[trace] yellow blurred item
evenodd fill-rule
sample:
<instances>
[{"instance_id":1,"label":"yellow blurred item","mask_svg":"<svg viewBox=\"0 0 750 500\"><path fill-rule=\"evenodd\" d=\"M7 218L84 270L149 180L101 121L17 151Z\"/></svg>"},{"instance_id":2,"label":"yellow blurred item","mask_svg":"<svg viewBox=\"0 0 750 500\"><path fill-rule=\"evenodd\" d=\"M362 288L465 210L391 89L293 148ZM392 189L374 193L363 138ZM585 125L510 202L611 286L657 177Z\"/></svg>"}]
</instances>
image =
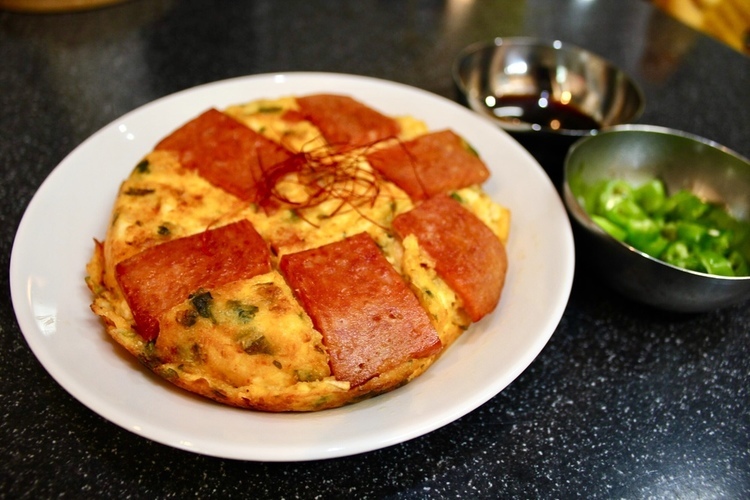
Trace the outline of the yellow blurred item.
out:
<instances>
[{"instance_id":1,"label":"yellow blurred item","mask_svg":"<svg viewBox=\"0 0 750 500\"><path fill-rule=\"evenodd\" d=\"M126 0L0 0L0 9L32 13L46 13L63 12L92 9L122 2Z\"/></svg>"},{"instance_id":2,"label":"yellow blurred item","mask_svg":"<svg viewBox=\"0 0 750 500\"><path fill-rule=\"evenodd\" d=\"M740 52L750 55L750 0L653 0L654 4L682 22L719 40Z\"/></svg>"}]
</instances>

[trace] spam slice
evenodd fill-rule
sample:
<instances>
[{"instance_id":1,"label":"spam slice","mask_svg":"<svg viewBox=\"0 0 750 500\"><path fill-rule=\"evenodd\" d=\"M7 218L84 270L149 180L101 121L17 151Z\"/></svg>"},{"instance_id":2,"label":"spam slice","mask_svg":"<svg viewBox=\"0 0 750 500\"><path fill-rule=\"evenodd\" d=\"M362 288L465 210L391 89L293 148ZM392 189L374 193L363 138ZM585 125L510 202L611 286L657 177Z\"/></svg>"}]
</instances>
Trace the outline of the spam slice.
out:
<instances>
[{"instance_id":1,"label":"spam slice","mask_svg":"<svg viewBox=\"0 0 750 500\"><path fill-rule=\"evenodd\" d=\"M147 341L155 339L159 331L158 319L161 313L182 302L201 288L210 288L242 279L246 279L271 271L270 252L265 242L247 219L225 226L151 247L116 265L115 272L116 278L132 311L138 333Z\"/></svg>"},{"instance_id":2,"label":"spam slice","mask_svg":"<svg viewBox=\"0 0 750 500\"><path fill-rule=\"evenodd\" d=\"M301 252L285 255L280 262L281 271L323 337L330 356L331 369L337 380L347 381L355 387L411 359L430 356L441 350L441 342L426 313L401 277L388 262L368 233L360 233L344 240Z\"/></svg>"},{"instance_id":3,"label":"spam slice","mask_svg":"<svg viewBox=\"0 0 750 500\"><path fill-rule=\"evenodd\" d=\"M439 195L422 203L412 210L396 217L393 222L393 228L401 239L411 234L415 235L419 244L435 261L435 269L438 275L452 288L461 299L464 308L474 323L493 310L499 301L507 269L507 258L504 246L495 234L480 220L448 195Z\"/></svg>"},{"instance_id":4,"label":"spam slice","mask_svg":"<svg viewBox=\"0 0 750 500\"><path fill-rule=\"evenodd\" d=\"M291 157L292 153L280 145L270 140L229 116L215 109L210 109L184 125L162 140L154 149L159 150L167 150L176 152L182 165L186 168L195 170L212 184L243 200L253 200L256 184L262 180L264 171L274 165Z\"/></svg>"},{"instance_id":5,"label":"spam slice","mask_svg":"<svg viewBox=\"0 0 750 500\"><path fill-rule=\"evenodd\" d=\"M409 194L413 199L423 200L436 195L482 183L489 178L489 170L483 162L461 137L449 129L423 135L415 139L373 152L367 155L368 162L383 175Z\"/></svg>"},{"instance_id":6,"label":"spam slice","mask_svg":"<svg viewBox=\"0 0 750 500\"><path fill-rule=\"evenodd\" d=\"M382 140L397 136L401 130L397 121L347 96L328 94L316 94L297 98L297 102L304 117L318 127L327 141L333 145L353 147L366 146Z\"/></svg>"}]
</instances>

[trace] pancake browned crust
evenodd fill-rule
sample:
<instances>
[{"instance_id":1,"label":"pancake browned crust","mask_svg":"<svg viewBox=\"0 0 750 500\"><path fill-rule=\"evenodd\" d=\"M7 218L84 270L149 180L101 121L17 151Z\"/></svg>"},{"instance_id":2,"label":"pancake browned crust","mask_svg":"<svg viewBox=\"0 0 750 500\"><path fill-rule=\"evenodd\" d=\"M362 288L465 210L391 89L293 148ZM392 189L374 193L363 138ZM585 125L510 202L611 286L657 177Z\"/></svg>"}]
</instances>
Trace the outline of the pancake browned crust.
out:
<instances>
[{"instance_id":1,"label":"pancake browned crust","mask_svg":"<svg viewBox=\"0 0 750 500\"><path fill-rule=\"evenodd\" d=\"M396 389L423 373L471 324L495 309L503 288L507 262L504 246L509 234L510 211L492 201L476 182L486 178L489 172L465 139L445 130L435 133L414 117L390 117L347 96L327 94L256 101L204 113L164 137L121 184L105 239L97 242L85 278L93 296L92 310L102 319L107 334L146 366L175 385L224 404L264 411L315 411L349 404ZM463 259L461 269L492 268L492 279L457 277L450 259ZM431 231L464 231L422 246L418 239L434 235ZM442 251L434 242L453 242L451 251ZM474 240L491 250L472 252ZM449 167L441 156L441 147L450 153ZM428 176L441 171L439 184ZM367 161L378 155L378 169ZM404 219L396 232L392 221ZM455 292L447 283L462 283ZM432 224L445 219L461 223ZM413 200L407 192L423 193ZM357 143L341 143L349 136ZM394 174L409 169L407 177ZM465 237L467 245L454 244ZM465 160L466 167L452 168Z\"/></svg>"}]
</instances>

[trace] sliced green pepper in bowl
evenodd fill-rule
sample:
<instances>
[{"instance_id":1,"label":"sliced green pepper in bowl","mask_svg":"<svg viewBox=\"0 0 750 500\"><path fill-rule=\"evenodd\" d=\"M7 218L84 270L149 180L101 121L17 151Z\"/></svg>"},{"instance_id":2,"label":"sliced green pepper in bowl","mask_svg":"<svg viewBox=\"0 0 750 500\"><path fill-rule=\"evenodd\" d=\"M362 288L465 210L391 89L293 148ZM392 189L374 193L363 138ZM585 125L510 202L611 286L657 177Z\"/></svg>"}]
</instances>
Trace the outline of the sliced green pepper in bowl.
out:
<instances>
[{"instance_id":1,"label":"sliced green pepper in bowl","mask_svg":"<svg viewBox=\"0 0 750 500\"><path fill-rule=\"evenodd\" d=\"M578 200L598 225L612 236L653 257L678 267L704 273L722 276L750 276L750 224L734 218L721 206L703 200L685 189L668 196L665 184L660 179L652 179L638 186L634 186L625 181L619 179L604 181L587 187Z\"/></svg>"}]
</instances>

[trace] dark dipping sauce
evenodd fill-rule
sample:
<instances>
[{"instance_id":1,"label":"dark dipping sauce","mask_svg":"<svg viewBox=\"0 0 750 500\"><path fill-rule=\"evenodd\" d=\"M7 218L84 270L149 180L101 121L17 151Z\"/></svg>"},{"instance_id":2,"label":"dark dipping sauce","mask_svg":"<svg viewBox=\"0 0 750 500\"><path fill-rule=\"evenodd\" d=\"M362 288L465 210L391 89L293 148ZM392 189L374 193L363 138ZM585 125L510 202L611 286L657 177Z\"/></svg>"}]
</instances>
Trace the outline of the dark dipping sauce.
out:
<instances>
[{"instance_id":1,"label":"dark dipping sauce","mask_svg":"<svg viewBox=\"0 0 750 500\"><path fill-rule=\"evenodd\" d=\"M519 124L520 123L535 124L545 128L556 130L562 129L575 130L585 130L598 129L602 126L594 119L570 105L537 95L510 95L498 98L490 113L496 118L511 123Z\"/></svg>"}]
</instances>

